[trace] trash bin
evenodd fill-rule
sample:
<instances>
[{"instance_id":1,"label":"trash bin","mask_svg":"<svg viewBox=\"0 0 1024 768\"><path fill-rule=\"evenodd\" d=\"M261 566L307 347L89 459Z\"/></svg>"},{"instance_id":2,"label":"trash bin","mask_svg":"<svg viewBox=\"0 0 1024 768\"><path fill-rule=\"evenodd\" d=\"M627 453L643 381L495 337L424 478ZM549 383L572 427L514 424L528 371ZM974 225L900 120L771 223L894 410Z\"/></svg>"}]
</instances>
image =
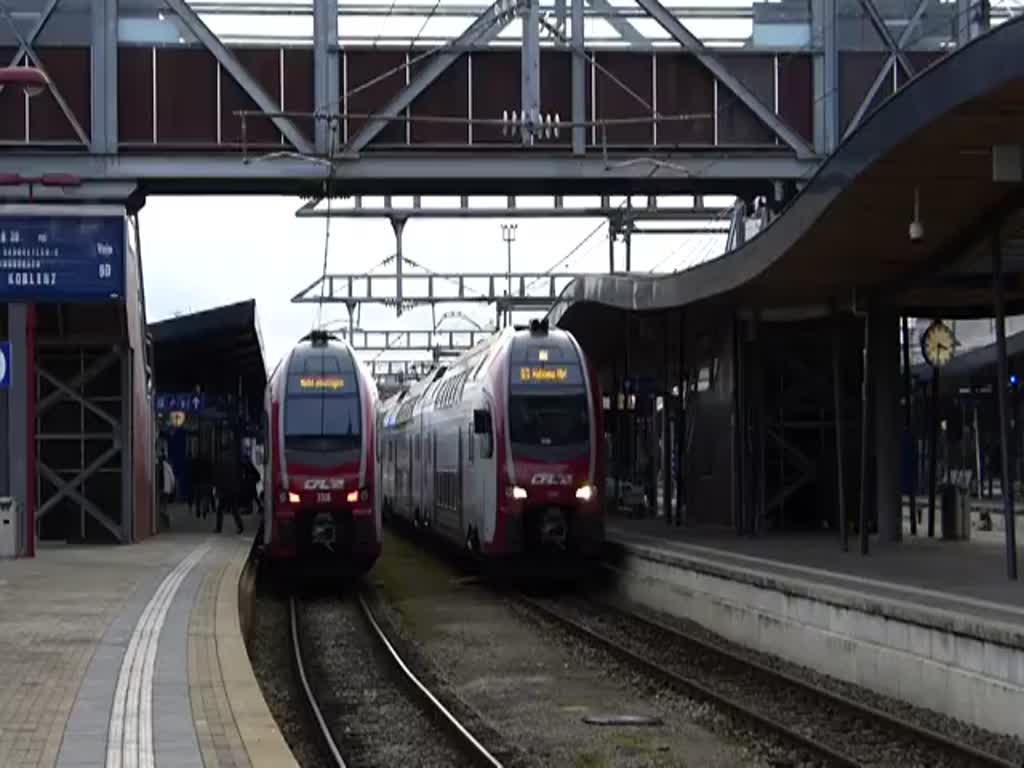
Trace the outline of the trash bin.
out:
<instances>
[{"instance_id":1,"label":"trash bin","mask_svg":"<svg viewBox=\"0 0 1024 768\"><path fill-rule=\"evenodd\" d=\"M12 558L17 557L19 548L19 531L18 506L16 500L10 497L0 497L0 558Z\"/></svg>"},{"instance_id":2,"label":"trash bin","mask_svg":"<svg viewBox=\"0 0 1024 768\"><path fill-rule=\"evenodd\" d=\"M964 490L952 483L942 484L940 491L942 535L943 539L952 540L967 540L970 535L970 518Z\"/></svg>"}]
</instances>

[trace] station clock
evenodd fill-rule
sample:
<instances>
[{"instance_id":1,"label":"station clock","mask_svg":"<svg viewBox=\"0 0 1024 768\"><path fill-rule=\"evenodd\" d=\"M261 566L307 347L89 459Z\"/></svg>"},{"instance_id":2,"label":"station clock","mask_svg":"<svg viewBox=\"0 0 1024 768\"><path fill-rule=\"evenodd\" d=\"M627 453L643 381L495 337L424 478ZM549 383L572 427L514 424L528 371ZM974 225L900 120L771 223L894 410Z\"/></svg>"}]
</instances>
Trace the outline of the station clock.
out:
<instances>
[{"instance_id":1,"label":"station clock","mask_svg":"<svg viewBox=\"0 0 1024 768\"><path fill-rule=\"evenodd\" d=\"M951 329L940 320L934 320L927 328L921 336L921 348L924 359L930 365L937 368L941 367L949 363L954 354L955 338Z\"/></svg>"}]
</instances>

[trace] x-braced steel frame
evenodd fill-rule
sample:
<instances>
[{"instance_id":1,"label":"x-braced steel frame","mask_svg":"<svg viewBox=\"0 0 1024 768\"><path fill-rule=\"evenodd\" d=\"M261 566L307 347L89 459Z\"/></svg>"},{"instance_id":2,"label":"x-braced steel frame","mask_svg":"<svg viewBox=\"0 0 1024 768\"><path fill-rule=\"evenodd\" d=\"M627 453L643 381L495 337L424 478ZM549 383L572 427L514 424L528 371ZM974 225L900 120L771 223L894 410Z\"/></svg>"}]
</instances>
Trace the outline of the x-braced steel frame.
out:
<instances>
[{"instance_id":1,"label":"x-braced steel frame","mask_svg":"<svg viewBox=\"0 0 1024 768\"><path fill-rule=\"evenodd\" d=\"M858 107L843 136L844 140L859 126L875 101L876 96L888 77L892 77L894 92L898 86L897 66L902 68L907 81L916 74L916 69L904 51L905 46L910 42L920 23L922 15L932 0L920 0L908 23L897 41L893 37L883 18L872 0L859 0L860 4L865 8L873 25L889 51L889 55Z\"/></svg>"},{"instance_id":2,"label":"x-braced steel frame","mask_svg":"<svg viewBox=\"0 0 1024 768\"><path fill-rule=\"evenodd\" d=\"M49 91L82 144L88 146L90 141L87 135L59 89L54 83L46 68L34 49L34 45L62 0L47 0L36 23L27 36L23 35L15 21L5 2L0 3L0 17L16 38L18 49L12 58L9 66L17 66L27 59L32 66L46 74ZM106 0L93 0L94 8Z\"/></svg>"},{"instance_id":3,"label":"x-braced steel frame","mask_svg":"<svg viewBox=\"0 0 1024 768\"><path fill-rule=\"evenodd\" d=\"M569 47L573 55L572 86L572 122L574 154L584 151L584 98L586 54L582 27L584 0L571 0L572 36L567 41L560 31L564 26L565 4L559 4L553 24L541 16L538 0L495 0L455 39L431 53L424 64L379 112L369 116L356 135L346 141L340 153L343 158L355 159L391 121L397 120L408 107L467 51L489 44L518 14L523 17L524 30L521 51L521 119L519 127L525 145L532 145L543 130L544 122L540 100L540 33L542 27ZM643 11L701 63L725 87L801 159L818 157L814 148L755 95L707 46L658 0L636 0ZM336 128L344 98L337 87L337 24L337 0L314 0L315 119L319 124L316 134L316 151L322 155L330 152L329 133ZM282 126L286 113L273 111L268 98L259 98L258 88L251 91L226 62L227 50L201 23L183 0L167 0L181 15L180 5L194 18L187 25L251 94L263 113L270 116L301 153L309 154L308 149ZM628 21L617 19L612 23L628 43L640 43L644 39ZM607 7L607 0L586 0L596 8Z\"/></svg>"},{"instance_id":4,"label":"x-braced steel frame","mask_svg":"<svg viewBox=\"0 0 1024 768\"><path fill-rule=\"evenodd\" d=\"M115 417L85 394L88 385L117 364L122 390L117 399L120 412L125 412L120 406L124 397L131 397L123 388L123 370L125 354L121 347L114 345L68 381L64 381L41 365L37 364L38 376L55 390L38 401L37 414L40 422L61 403L70 402L77 405L82 413L79 432L55 433L40 432L36 438L41 444L52 440L77 441L83 445L80 451L81 462L75 475L69 480L64 479L69 468L54 468L43 460L43 450L37 451L37 466L40 476L56 488L56 493L45 500L37 510L37 520L41 520L67 498L78 504L83 515L87 515L104 528L122 544L130 539L131 512L126 498L122 500L120 522L113 520L85 493L85 484L99 473L130 444L123 418ZM83 415L86 410L109 427L109 432L86 433ZM86 463L85 442L94 443L98 441L110 443L95 459ZM85 354L82 349L77 349L79 355ZM117 483L119 493L123 484Z\"/></svg>"}]
</instances>

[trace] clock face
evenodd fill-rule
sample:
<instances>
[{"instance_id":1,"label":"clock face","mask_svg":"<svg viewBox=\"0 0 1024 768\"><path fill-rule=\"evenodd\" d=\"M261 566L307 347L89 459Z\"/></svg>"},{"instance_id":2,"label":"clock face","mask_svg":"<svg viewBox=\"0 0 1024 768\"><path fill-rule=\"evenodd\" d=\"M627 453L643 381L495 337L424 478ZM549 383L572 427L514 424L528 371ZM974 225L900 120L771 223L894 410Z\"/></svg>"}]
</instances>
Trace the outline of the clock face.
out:
<instances>
[{"instance_id":1,"label":"clock face","mask_svg":"<svg viewBox=\"0 0 1024 768\"><path fill-rule=\"evenodd\" d=\"M928 328L922 336L921 342L922 352L925 359L931 366L938 367L945 365L952 359L955 345L955 340L952 332L946 325L939 321L935 321Z\"/></svg>"}]
</instances>

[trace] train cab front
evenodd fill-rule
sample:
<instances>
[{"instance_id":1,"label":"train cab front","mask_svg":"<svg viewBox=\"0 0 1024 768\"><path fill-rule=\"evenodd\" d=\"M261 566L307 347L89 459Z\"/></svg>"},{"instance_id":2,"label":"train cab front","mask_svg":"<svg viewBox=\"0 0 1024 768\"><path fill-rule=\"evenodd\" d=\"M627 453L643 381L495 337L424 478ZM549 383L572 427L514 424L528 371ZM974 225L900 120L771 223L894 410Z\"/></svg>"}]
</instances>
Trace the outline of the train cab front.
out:
<instances>
[{"instance_id":1,"label":"train cab front","mask_svg":"<svg viewBox=\"0 0 1024 768\"><path fill-rule=\"evenodd\" d=\"M294 560L300 564L326 559L361 572L371 568L381 550L382 530L374 508L371 440L372 416L366 416L357 370L346 346L315 344L293 350L288 369L281 428L283 439L283 482L274 501L273 535L269 556Z\"/></svg>"},{"instance_id":2,"label":"train cab front","mask_svg":"<svg viewBox=\"0 0 1024 768\"><path fill-rule=\"evenodd\" d=\"M556 335L532 334L515 339L512 345L507 420L510 459L503 497L506 550L525 554L591 556L598 554L604 541L605 528L596 447L600 444L594 433L598 426L584 368L575 346L566 333Z\"/></svg>"},{"instance_id":3,"label":"train cab front","mask_svg":"<svg viewBox=\"0 0 1024 768\"><path fill-rule=\"evenodd\" d=\"M375 515L372 488L358 485L358 473L319 475L296 473L289 475L288 487L277 501L274 520L279 534L275 538L277 556L292 559L300 563L311 563L319 561L334 561L342 565L351 565L356 571L366 571L376 560L381 550L381 531Z\"/></svg>"}]
</instances>

